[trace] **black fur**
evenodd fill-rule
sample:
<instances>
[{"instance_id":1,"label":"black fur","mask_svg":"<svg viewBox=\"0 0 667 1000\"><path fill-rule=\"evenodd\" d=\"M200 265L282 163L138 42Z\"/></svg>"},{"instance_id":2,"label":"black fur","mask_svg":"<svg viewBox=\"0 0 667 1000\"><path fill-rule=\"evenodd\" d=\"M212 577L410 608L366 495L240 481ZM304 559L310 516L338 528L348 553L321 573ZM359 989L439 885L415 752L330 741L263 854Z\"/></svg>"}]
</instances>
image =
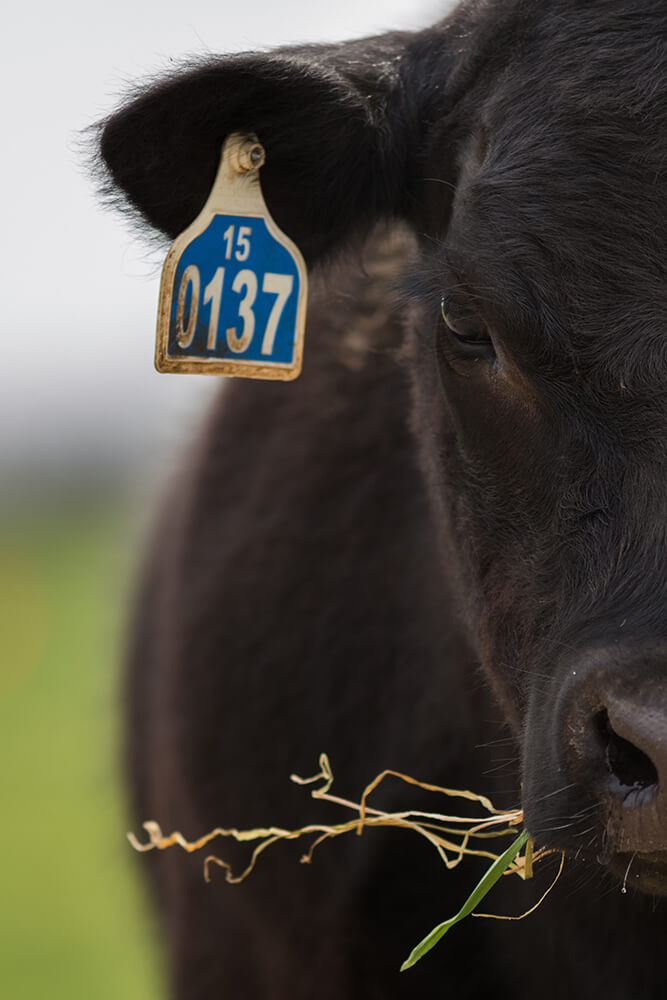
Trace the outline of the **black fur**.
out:
<instances>
[{"instance_id":1,"label":"black fur","mask_svg":"<svg viewBox=\"0 0 667 1000\"><path fill-rule=\"evenodd\" d=\"M326 844L309 868L297 865L300 849L275 848L243 886L203 885L200 860L176 852L147 856L164 928L174 998L434 997L663 998L666 990L667 874L667 282L667 10L662 0L483 0L464 4L447 20L423 32L210 60L152 86L100 127L101 152L109 175L150 224L173 236L195 217L210 188L222 140L230 130L254 130L267 148L263 185L273 216L320 269L308 317L304 376L292 385L234 384L226 387L159 523L137 614L129 684L128 758L137 823L150 818L193 838L216 826L296 825L335 814L287 782L289 772L311 773L320 750L330 753L342 793L358 794L365 781L386 766L521 805L537 842L567 851L566 875L540 911L521 924L467 921L416 969L399 976L399 963L429 926L456 911L475 875L441 870L435 857L399 833L374 833ZM504 885L488 905L499 912L521 912L545 886ZM443 297L450 325L482 332L482 344L462 343L439 315ZM394 788L385 800L398 807L406 797Z\"/></svg>"}]
</instances>

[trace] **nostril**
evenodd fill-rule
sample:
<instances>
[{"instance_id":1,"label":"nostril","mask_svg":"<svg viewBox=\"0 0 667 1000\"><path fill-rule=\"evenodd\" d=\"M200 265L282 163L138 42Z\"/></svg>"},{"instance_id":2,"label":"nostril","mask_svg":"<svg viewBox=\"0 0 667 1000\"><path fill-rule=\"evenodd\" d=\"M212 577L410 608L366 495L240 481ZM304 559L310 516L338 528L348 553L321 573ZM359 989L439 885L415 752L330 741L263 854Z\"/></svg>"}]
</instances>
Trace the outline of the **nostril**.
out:
<instances>
[{"instance_id":1,"label":"nostril","mask_svg":"<svg viewBox=\"0 0 667 1000\"><path fill-rule=\"evenodd\" d=\"M609 784L613 794L623 799L626 806L638 805L650 800L658 786L658 772L651 759L641 750L631 742L620 736L613 728L606 708L596 714L594 721L600 742L603 748L610 779Z\"/></svg>"}]
</instances>

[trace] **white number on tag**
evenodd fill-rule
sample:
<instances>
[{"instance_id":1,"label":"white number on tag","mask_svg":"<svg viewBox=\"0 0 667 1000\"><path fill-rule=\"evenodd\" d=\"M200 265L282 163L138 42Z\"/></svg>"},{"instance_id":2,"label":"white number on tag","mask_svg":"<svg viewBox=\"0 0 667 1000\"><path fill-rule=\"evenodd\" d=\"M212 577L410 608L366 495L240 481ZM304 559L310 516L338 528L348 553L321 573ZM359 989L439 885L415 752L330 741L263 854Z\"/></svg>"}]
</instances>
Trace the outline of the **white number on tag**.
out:
<instances>
[{"instance_id":1,"label":"white number on tag","mask_svg":"<svg viewBox=\"0 0 667 1000\"><path fill-rule=\"evenodd\" d=\"M230 260L235 242L237 248L233 256L240 262L247 260L250 254L251 247L249 238L252 232L251 226L240 226L234 242L235 225L231 224L225 231L222 238L226 245L225 254L225 259Z\"/></svg>"},{"instance_id":2,"label":"white number on tag","mask_svg":"<svg viewBox=\"0 0 667 1000\"><path fill-rule=\"evenodd\" d=\"M192 342L195 333L198 311L200 287L200 273L196 265L189 265L184 271L179 289L176 325L178 346L186 350ZM191 286L190 306L187 327L184 328L185 299L187 294L188 286Z\"/></svg>"},{"instance_id":3,"label":"white number on tag","mask_svg":"<svg viewBox=\"0 0 667 1000\"><path fill-rule=\"evenodd\" d=\"M275 335L282 312L292 290L294 281L293 276L268 272L263 276L262 291L274 294L276 298L268 319L261 347L262 354L271 354L273 350Z\"/></svg>"},{"instance_id":4,"label":"white number on tag","mask_svg":"<svg viewBox=\"0 0 667 1000\"><path fill-rule=\"evenodd\" d=\"M237 249L235 253L235 256L238 261L243 261L247 260L251 250L249 237L252 231L250 227L243 226L239 228L237 239Z\"/></svg>"},{"instance_id":5,"label":"white number on tag","mask_svg":"<svg viewBox=\"0 0 667 1000\"><path fill-rule=\"evenodd\" d=\"M239 292L245 287L245 295L240 301L238 311L243 324L242 334L238 336L235 327L228 327L226 331L227 343L232 352L239 353L247 349L253 336L255 324L255 317L252 309L257 293L257 277L251 270L245 269L238 272L232 284L232 291Z\"/></svg>"},{"instance_id":6,"label":"white number on tag","mask_svg":"<svg viewBox=\"0 0 667 1000\"><path fill-rule=\"evenodd\" d=\"M232 291L242 296L238 305L238 316L242 323L240 334L234 325L225 330L228 348L234 353L241 353L248 348L255 332L256 320L254 309L258 292L258 277L251 269L243 269L237 273L232 283ZM189 265L184 271L179 289L176 327L178 345L184 349L190 347L195 333L200 301L201 275L197 265ZM294 280L292 275L267 272L262 277L262 292L275 296L266 324L261 343L261 354L270 356L274 348L275 337L284 308L293 290ZM204 306L210 305L207 342L207 349L213 352L217 348L218 329L226 269L220 265L209 283L204 288L202 302ZM191 292L187 323L185 326L185 303L189 287ZM239 229L239 239L245 227Z\"/></svg>"},{"instance_id":7,"label":"white number on tag","mask_svg":"<svg viewBox=\"0 0 667 1000\"><path fill-rule=\"evenodd\" d=\"M208 350L215 350L217 341L218 325L224 278L224 267L218 267L213 278L204 289L203 305L211 303L211 307L209 319L207 345Z\"/></svg>"}]
</instances>

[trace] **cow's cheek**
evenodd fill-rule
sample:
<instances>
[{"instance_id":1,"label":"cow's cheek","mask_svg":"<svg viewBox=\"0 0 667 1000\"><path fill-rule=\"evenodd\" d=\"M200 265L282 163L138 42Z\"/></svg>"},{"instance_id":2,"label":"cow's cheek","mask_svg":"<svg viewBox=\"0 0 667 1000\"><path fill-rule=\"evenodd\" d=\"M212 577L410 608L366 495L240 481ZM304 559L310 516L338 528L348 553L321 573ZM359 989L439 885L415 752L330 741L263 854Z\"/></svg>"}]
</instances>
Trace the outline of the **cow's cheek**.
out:
<instances>
[{"instance_id":1,"label":"cow's cheek","mask_svg":"<svg viewBox=\"0 0 667 1000\"><path fill-rule=\"evenodd\" d=\"M498 375L466 379L445 372L441 377L443 426L440 433L447 444L439 449L446 466L443 479L447 486L454 543L466 568L479 656L504 706L518 724L527 703L527 680L553 600L540 567L553 563L554 539L554 512L558 504L556 467L558 460L556 438L540 406L520 382Z\"/></svg>"},{"instance_id":2,"label":"cow's cheek","mask_svg":"<svg viewBox=\"0 0 667 1000\"><path fill-rule=\"evenodd\" d=\"M521 373L506 362L502 371L480 366L466 375L451 370L427 336L420 336L413 347L413 426L435 517L434 529L440 542L443 563L447 576L456 576L464 621L472 643L502 702L518 724L527 699L525 669L532 658L537 616L542 614L547 598L537 592L535 568L547 554L556 503L553 472L556 461L554 438L534 392ZM514 664L522 668L512 674L507 667Z\"/></svg>"}]
</instances>

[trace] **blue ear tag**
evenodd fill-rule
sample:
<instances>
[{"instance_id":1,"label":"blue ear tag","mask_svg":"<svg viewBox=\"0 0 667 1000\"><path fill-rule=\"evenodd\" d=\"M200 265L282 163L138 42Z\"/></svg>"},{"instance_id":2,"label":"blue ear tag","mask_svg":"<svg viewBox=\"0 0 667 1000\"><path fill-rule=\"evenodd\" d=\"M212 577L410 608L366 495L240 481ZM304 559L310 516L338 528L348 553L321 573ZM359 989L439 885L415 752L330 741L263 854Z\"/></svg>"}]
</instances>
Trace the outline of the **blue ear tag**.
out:
<instances>
[{"instance_id":1,"label":"blue ear tag","mask_svg":"<svg viewBox=\"0 0 667 1000\"><path fill-rule=\"evenodd\" d=\"M254 136L231 134L224 143L219 170L207 202L195 220L173 242L163 266L158 312L155 364L159 372L209 373L254 378L290 380L297 377L301 369L307 293L307 273L303 257L294 243L276 226L264 202L258 174L265 159L264 150Z\"/></svg>"}]
</instances>

